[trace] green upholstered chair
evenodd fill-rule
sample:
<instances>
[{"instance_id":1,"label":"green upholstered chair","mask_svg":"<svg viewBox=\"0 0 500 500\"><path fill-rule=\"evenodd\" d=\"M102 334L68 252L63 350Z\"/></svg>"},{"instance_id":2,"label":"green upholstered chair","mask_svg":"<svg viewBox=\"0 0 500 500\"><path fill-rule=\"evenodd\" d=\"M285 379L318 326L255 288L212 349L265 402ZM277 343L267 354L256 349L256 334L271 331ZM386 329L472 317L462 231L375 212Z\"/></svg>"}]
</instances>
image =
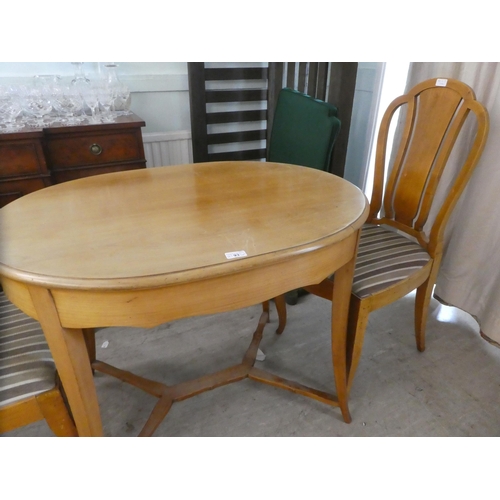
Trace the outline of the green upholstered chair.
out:
<instances>
[{"instance_id":1,"label":"green upholstered chair","mask_svg":"<svg viewBox=\"0 0 500 500\"><path fill-rule=\"evenodd\" d=\"M341 123L337 116L338 112L336 107L330 104L289 88L283 88L278 96L268 150L268 161L273 162L294 164L328 171L334 144L339 132ZM298 298L304 291L300 289L288 292L285 296L286 302L291 305L296 304Z\"/></svg>"},{"instance_id":2,"label":"green upholstered chair","mask_svg":"<svg viewBox=\"0 0 500 500\"><path fill-rule=\"evenodd\" d=\"M268 161L274 162L295 164L327 171L329 166L332 150L340 129L340 121L337 116L337 108L329 103L313 98L303 93L285 87L280 92L276 106L268 150Z\"/></svg>"}]
</instances>

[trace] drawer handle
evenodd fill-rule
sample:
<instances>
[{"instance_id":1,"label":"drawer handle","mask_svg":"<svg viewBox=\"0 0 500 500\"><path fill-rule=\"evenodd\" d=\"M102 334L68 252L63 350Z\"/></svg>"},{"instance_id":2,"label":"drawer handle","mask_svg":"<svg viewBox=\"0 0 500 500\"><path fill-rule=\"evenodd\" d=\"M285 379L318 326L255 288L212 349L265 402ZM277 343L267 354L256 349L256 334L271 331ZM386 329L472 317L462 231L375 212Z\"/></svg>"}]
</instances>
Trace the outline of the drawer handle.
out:
<instances>
[{"instance_id":1,"label":"drawer handle","mask_svg":"<svg viewBox=\"0 0 500 500\"><path fill-rule=\"evenodd\" d=\"M89 147L91 153L96 156L101 154L103 149L102 148L99 144L95 143Z\"/></svg>"}]
</instances>

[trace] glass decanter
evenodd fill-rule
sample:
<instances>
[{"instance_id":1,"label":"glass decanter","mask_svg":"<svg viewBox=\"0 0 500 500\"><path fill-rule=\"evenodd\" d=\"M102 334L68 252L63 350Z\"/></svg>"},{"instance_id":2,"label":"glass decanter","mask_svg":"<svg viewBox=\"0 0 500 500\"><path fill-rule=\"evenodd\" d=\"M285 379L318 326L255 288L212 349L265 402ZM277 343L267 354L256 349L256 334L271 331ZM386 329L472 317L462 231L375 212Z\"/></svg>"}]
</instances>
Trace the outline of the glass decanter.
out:
<instances>
[{"instance_id":1,"label":"glass decanter","mask_svg":"<svg viewBox=\"0 0 500 500\"><path fill-rule=\"evenodd\" d=\"M120 81L116 72L118 65L114 63L105 64L104 86L106 86L113 96L111 110L117 113L118 115L123 114L127 114L130 107L130 103L131 99L130 95L130 91L127 86Z\"/></svg>"},{"instance_id":2,"label":"glass decanter","mask_svg":"<svg viewBox=\"0 0 500 500\"><path fill-rule=\"evenodd\" d=\"M71 64L75 66L75 75L71 82L72 86L82 86L86 87L90 85L90 81L85 75L83 69L83 62L72 62Z\"/></svg>"}]
</instances>

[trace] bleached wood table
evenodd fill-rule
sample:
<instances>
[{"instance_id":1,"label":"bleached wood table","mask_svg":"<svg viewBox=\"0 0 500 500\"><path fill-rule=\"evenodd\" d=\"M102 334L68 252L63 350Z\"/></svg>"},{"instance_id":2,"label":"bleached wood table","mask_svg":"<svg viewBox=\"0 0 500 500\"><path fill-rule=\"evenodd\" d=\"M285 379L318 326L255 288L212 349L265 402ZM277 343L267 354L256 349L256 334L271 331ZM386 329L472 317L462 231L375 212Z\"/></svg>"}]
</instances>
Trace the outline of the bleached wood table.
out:
<instances>
[{"instance_id":1,"label":"bleached wood table","mask_svg":"<svg viewBox=\"0 0 500 500\"><path fill-rule=\"evenodd\" d=\"M302 394L340 408L345 422L350 422L346 384L346 321L358 234L369 210L366 198L358 188L334 175L304 167L260 162L223 162L162 167L100 175L45 188L15 201L0 209L0 278L5 293L16 306L41 323L69 402L80 436L100 436L103 432L92 369L112 374L160 398L140 435L151 435L168 411L172 403L224 384L250 378ZM335 283L332 305L332 353L337 396L288 381L253 366L263 328L268 320L266 307L242 363L196 380L170 386L142 378L94 359L91 338L94 327L121 326L150 327L176 319L237 309L265 302L292 289L319 282L335 271Z\"/></svg>"}]
</instances>

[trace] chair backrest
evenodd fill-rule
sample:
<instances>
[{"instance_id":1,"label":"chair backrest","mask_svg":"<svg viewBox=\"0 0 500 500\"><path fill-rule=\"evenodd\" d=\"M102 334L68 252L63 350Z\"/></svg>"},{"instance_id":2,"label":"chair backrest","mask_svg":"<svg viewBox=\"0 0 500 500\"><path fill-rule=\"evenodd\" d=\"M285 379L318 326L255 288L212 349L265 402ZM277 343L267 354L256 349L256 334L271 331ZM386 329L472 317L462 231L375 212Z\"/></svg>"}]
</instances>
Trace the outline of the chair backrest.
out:
<instances>
[{"instance_id":1,"label":"chair backrest","mask_svg":"<svg viewBox=\"0 0 500 500\"><path fill-rule=\"evenodd\" d=\"M340 121L337 116L337 108L329 103L313 98L303 93L285 87L280 92L276 107L268 151L268 161L295 164L327 171L329 166L334 143L340 129Z\"/></svg>"},{"instance_id":2,"label":"chair backrest","mask_svg":"<svg viewBox=\"0 0 500 500\"><path fill-rule=\"evenodd\" d=\"M468 85L454 79L434 78L425 81L415 86L406 94L395 99L389 106L382 119L377 144L374 183L368 222L387 224L416 238L432 255L441 244L445 225L454 207L474 170L484 148L489 128L488 111L476 100L474 92ZM436 190L460 131L471 111L476 117L476 133L468 152L434 220L428 236L424 232L424 226L427 222ZM386 159L389 154L388 147L389 128L397 110L403 106L406 112L401 129L401 138L394 151L394 162L385 182Z\"/></svg>"}]
</instances>

